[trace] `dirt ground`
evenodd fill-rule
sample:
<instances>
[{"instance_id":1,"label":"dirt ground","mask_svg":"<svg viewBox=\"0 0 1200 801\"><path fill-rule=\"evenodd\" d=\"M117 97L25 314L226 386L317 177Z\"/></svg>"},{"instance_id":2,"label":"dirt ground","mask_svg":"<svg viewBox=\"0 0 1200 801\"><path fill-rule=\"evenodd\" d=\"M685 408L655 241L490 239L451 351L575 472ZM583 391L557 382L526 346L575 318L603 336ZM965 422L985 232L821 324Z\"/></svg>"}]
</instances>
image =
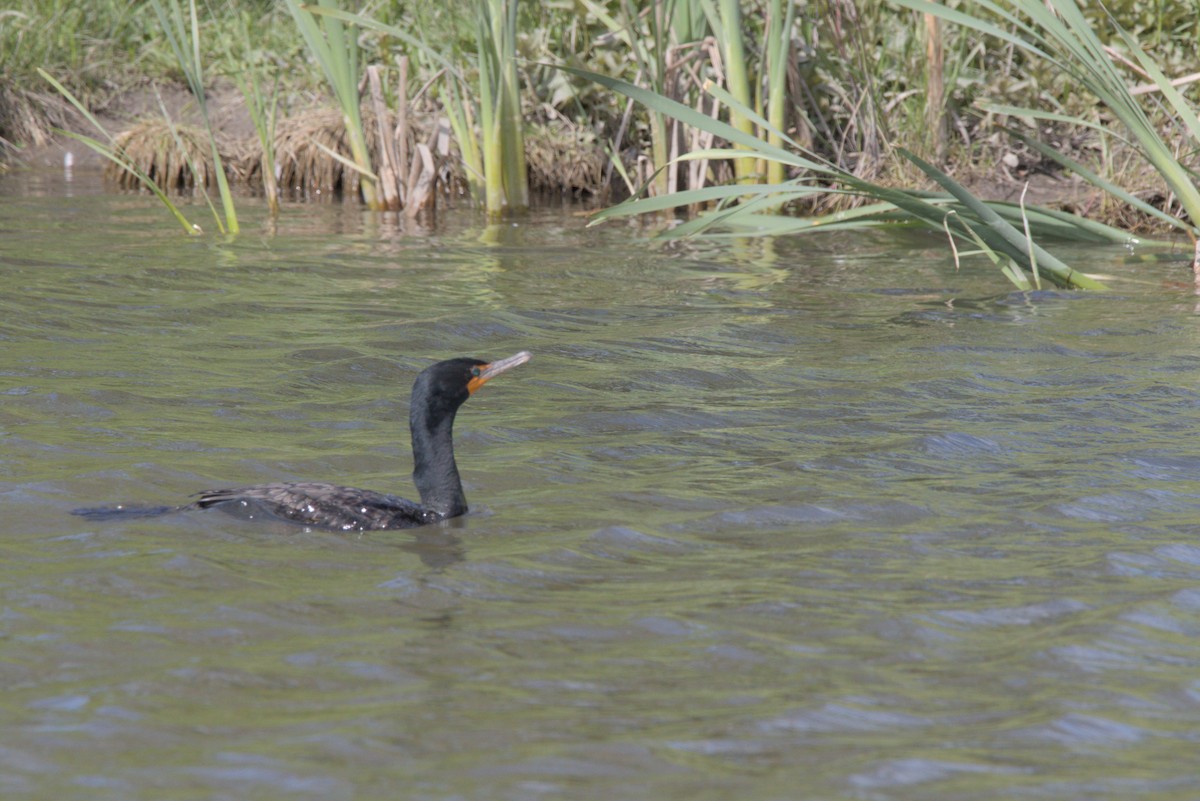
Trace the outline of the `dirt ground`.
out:
<instances>
[{"instance_id":1,"label":"dirt ground","mask_svg":"<svg viewBox=\"0 0 1200 801\"><path fill-rule=\"evenodd\" d=\"M203 124L190 91L181 86L146 86L118 95L106 108L91 111L110 134L116 135L139 119L147 117L161 118L164 106L173 121L197 125ZM210 119L221 134L233 140L245 139L254 136L255 132L240 91L231 82L220 82L209 91L207 100ZM17 154L17 161L34 166L60 167L69 152L76 168L102 168L106 162L104 158L76 140L59 135L46 145L26 148ZM90 123L70 107L66 106L71 131L102 138Z\"/></svg>"}]
</instances>

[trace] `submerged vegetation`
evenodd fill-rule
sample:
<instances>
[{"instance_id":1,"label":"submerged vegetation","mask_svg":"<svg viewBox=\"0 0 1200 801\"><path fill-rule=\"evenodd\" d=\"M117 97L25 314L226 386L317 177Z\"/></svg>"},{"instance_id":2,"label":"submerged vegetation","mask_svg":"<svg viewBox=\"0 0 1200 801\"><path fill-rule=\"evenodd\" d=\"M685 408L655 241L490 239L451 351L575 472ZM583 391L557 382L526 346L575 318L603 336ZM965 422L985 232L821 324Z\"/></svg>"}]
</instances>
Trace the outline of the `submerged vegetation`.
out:
<instances>
[{"instance_id":1,"label":"submerged vegetation","mask_svg":"<svg viewBox=\"0 0 1200 801\"><path fill-rule=\"evenodd\" d=\"M161 198L183 186L220 186L227 176L257 181L270 202L281 193L358 193L369 206L418 212L438 199L470 194L493 214L525 206L530 186L629 202L606 215L686 209L692 216L670 234L717 230L776 234L903 222L930 227L991 258L1018 285L1098 286L1038 246L1044 241L1130 242L1132 233L1182 232L1196 242L1200 216L1195 163L1200 138L1191 61L1200 28L1200 4L1121 0L1079 8L1073 0L591 0L543 5L506 0L450 0L440 5L392 0L358 6L347 0L156 0L133 7L110 0L17 0L0 18L0 150L40 144L51 126L74 128L65 92L90 111L116 111L133 86L185 84L193 98L186 121L137 121L109 143L112 161L157 182ZM212 126L209 99L236 81L250 128L237 145ZM135 158L153 136L180 155ZM200 158L187 124L207 132L208 156ZM61 94L35 75L38 69L61 81ZM233 201L223 201L224 218L235 231Z\"/></svg>"}]
</instances>

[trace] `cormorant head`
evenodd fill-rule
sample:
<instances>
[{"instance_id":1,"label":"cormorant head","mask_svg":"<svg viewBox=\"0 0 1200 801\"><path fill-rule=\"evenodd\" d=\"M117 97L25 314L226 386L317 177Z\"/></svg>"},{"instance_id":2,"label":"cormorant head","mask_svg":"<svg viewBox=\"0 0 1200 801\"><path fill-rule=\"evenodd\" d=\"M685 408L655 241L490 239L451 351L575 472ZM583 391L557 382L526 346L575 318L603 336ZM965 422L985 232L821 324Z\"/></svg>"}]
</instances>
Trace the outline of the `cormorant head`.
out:
<instances>
[{"instance_id":1,"label":"cormorant head","mask_svg":"<svg viewBox=\"0 0 1200 801\"><path fill-rule=\"evenodd\" d=\"M414 409L421 404L430 410L433 419L437 419L455 411L477 390L485 383L499 374L528 361L532 357L528 351L522 351L512 356L491 362L466 357L460 357L435 363L421 372L414 383L412 401Z\"/></svg>"}]
</instances>

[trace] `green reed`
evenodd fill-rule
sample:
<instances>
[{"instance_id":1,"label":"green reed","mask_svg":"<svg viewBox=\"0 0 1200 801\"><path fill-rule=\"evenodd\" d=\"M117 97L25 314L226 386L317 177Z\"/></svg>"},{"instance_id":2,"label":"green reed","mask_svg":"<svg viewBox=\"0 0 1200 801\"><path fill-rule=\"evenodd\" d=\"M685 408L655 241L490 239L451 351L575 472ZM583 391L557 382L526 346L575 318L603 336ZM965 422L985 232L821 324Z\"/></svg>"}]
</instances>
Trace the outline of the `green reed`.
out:
<instances>
[{"instance_id":1,"label":"green reed","mask_svg":"<svg viewBox=\"0 0 1200 801\"><path fill-rule=\"evenodd\" d=\"M342 17L335 14L313 14L319 10L339 11L337 0L319 0L319 6L310 8L295 0L286 0L287 6L309 49L321 68L341 109L353 160L352 166L358 175L363 198L368 207L374 209L383 208L371 163L371 159L361 115L360 76L358 61L358 47L352 32L347 32Z\"/></svg>"},{"instance_id":2,"label":"green reed","mask_svg":"<svg viewBox=\"0 0 1200 801\"><path fill-rule=\"evenodd\" d=\"M507 211L526 209L529 201L519 77L517 71L517 0L476 0L477 27L476 31L478 83L475 87L475 101L469 101L463 90L469 85L456 65L428 44L400 28L366 17L324 7L311 9L321 16L384 33L420 50L445 69L450 102L443 104L463 156L473 194L482 198L487 214L495 216ZM478 140L473 130L477 120L479 127Z\"/></svg>"},{"instance_id":3,"label":"green reed","mask_svg":"<svg viewBox=\"0 0 1200 801\"><path fill-rule=\"evenodd\" d=\"M637 66L636 82L663 96L678 95L678 89L666 83L683 56L681 50L685 43L700 42L708 32L708 20L699 0L667 0L663 3L654 3L644 15L632 0L621 0L615 13L610 14L607 5L599 0L581 0L584 7L607 29L608 33L624 44ZM676 191L678 179L669 168L672 143L676 132L669 122L668 116L653 108L646 108L650 140L651 173L649 183L651 194L663 196ZM624 172L618 153L625 147L621 141L615 141L612 157L620 171Z\"/></svg>"},{"instance_id":4,"label":"green reed","mask_svg":"<svg viewBox=\"0 0 1200 801\"><path fill-rule=\"evenodd\" d=\"M1032 237L1048 233L1070 236L1077 241L1129 242L1129 234L1092 223L1072 225L1068 215L1057 215L1042 209L1031 215L1020 209L1014 214L1010 204L990 204L979 200L936 168L906 150L897 151L943 188L943 194L896 189L864 180L801 145L724 90L711 84L707 91L761 129L775 134L787 147L777 146L678 102L620 80L564 66L570 72L595 81L660 112L729 142L732 146L685 154L680 159L739 159L749 152L759 159L779 162L799 177L777 184L715 186L679 192L665 197L633 198L596 216L596 222L613 217L661 211L682 206L716 203L718 208L673 228L669 235L676 238L716 227L735 228L742 236L750 232L773 235L910 223L937 230L980 247L1019 288L1029 286L1017 269L1038 271L1060 286L1102 289L1102 283L1073 269L1036 244ZM874 202L866 208L821 219L769 218L763 213L786 202L828 193L848 195ZM1016 228L1028 221L1029 236Z\"/></svg>"},{"instance_id":5,"label":"green reed","mask_svg":"<svg viewBox=\"0 0 1200 801\"><path fill-rule=\"evenodd\" d=\"M480 136L484 184L485 206L489 215L498 215L507 210L521 210L528 206L528 189L519 80L516 67L517 0L478 0L476 35L479 80L478 85Z\"/></svg>"},{"instance_id":6,"label":"green reed","mask_svg":"<svg viewBox=\"0 0 1200 801\"><path fill-rule=\"evenodd\" d=\"M1187 220L1182 220L1142 202L1130 192L1106 180L1052 148L1037 147L1046 156L1073 170L1101 189L1189 235L1195 244L1192 267L1200 281L1200 189L1197 185L1197 174L1183 165L1130 88L1126 74L1073 0L1010 0L1006 2L976 0L968 5L978 16L923 0L895 0L899 5L946 19L1020 48L1049 63L1098 99L1122 125L1133 148L1159 175L1175 197ZM1174 122L1171 127L1183 136L1192 152L1200 145L1200 115L1132 35L1110 18L1109 23L1138 67L1150 78ZM1097 121L1040 109L992 105L990 111L1107 130Z\"/></svg>"},{"instance_id":7,"label":"green reed","mask_svg":"<svg viewBox=\"0 0 1200 801\"><path fill-rule=\"evenodd\" d=\"M188 234L200 234L201 229L189 221L154 180L123 154L117 145L114 138L76 96L55 78L39 67L38 74L49 83L99 132L105 137L107 143L85 135L60 129L58 132L80 142L133 175L164 204Z\"/></svg>"},{"instance_id":8,"label":"green reed","mask_svg":"<svg viewBox=\"0 0 1200 801\"><path fill-rule=\"evenodd\" d=\"M277 182L277 167L275 155L275 134L278 115L279 81L277 74L274 80L274 84L269 96L264 93L260 71L249 63L249 55L253 49L250 21L246 15L241 15L238 31L242 56L240 60L244 68L236 73L235 77L254 126L261 147L260 168L264 193L271 216L278 215L280 194ZM228 47L226 52L231 62L239 61ZM231 5L229 13L239 13Z\"/></svg>"},{"instance_id":9,"label":"green reed","mask_svg":"<svg viewBox=\"0 0 1200 801\"><path fill-rule=\"evenodd\" d=\"M783 0L770 0L768 7L766 55L765 71L768 89L767 116L772 128L767 134L767 141L777 147L782 146L782 138L775 132L787 129L787 74L792 33L794 24L795 3L787 1L785 10ZM768 163L766 183L781 183L785 177L784 165L776 160Z\"/></svg>"},{"instance_id":10,"label":"green reed","mask_svg":"<svg viewBox=\"0 0 1200 801\"><path fill-rule=\"evenodd\" d=\"M214 208L212 214L220 231L235 234L239 231L236 209L217 144L217 140L208 111L204 84L198 16L195 0L188 0L187 19L186 23L181 0L167 0L165 7L161 0L152 0L152 6L189 88L195 98L200 115L208 135L215 175L224 213L224 222ZM203 179L193 166L197 186L207 196Z\"/></svg>"},{"instance_id":11,"label":"green reed","mask_svg":"<svg viewBox=\"0 0 1200 801\"><path fill-rule=\"evenodd\" d=\"M719 33L719 41L725 56L726 89L742 108L753 108L754 102L750 87L749 67L743 36L742 18L739 0L719 0L716 8L721 23L716 29ZM749 157L738 157L733 159L735 179L738 183L757 182L763 180L763 176L757 174L756 160ZM753 122L736 107L731 106L729 111L730 123L738 131L751 136L755 134Z\"/></svg>"}]
</instances>

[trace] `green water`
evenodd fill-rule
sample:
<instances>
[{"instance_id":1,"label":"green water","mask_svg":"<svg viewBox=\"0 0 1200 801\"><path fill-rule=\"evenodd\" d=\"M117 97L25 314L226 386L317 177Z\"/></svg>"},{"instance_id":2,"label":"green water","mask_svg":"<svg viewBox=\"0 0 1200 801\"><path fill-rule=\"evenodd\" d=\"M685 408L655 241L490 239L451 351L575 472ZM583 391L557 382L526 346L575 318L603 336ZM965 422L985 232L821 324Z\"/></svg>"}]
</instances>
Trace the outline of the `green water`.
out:
<instances>
[{"instance_id":1,"label":"green water","mask_svg":"<svg viewBox=\"0 0 1200 801\"><path fill-rule=\"evenodd\" d=\"M182 237L150 198L104 194L95 179L20 173L0 181L0 687L0 797L7 799L514 799L1194 799L1200 780L1200 455L1200 305L1167 268L1132 268L1119 250L1074 255L1121 280L1109 294L1013 293L981 264L956 273L940 239L825 236L791 241L649 245L645 230L624 223L590 229L570 210L546 210L492 230L464 211L418 228L341 204L292 207L273 225L247 200L245 233L235 240ZM70 516L71 508L120 501L172 504L208 487L296 478L331 481L408 495L407 391L416 372L439 357L502 357L527 348L534 360L482 389L458 415L456 449L473 513L438 528L348 536L259 524L212 512L98 524Z\"/></svg>"}]
</instances>

